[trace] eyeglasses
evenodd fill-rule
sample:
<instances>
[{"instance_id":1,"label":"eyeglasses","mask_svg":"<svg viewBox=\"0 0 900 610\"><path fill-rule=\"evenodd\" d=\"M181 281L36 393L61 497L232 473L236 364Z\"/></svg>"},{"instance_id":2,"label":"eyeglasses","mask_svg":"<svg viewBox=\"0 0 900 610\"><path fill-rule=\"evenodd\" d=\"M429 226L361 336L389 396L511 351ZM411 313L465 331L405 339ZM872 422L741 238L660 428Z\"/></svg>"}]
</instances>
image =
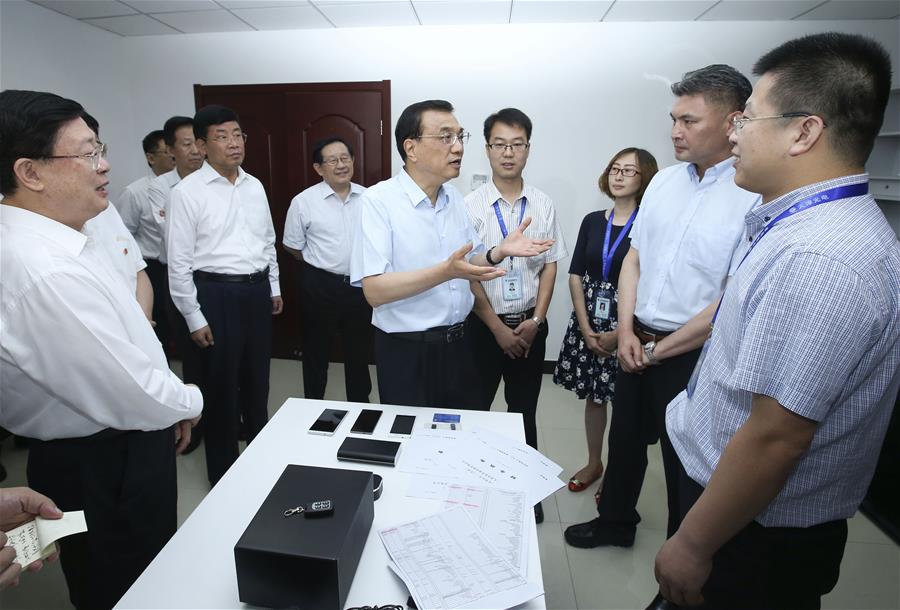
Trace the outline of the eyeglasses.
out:
<instances>
[{"instance_id":1,"label":"eyeglasses","mask_svg":"<svg viewBox=\"0 0 900 610\"><path fill-rule=\"evenodd\" d=\"M77 158L89 160L92 170L97 171L99 168L101 158L107 158L108 146L104 143L98 142L98 146L89 153L74 155L50 155L41 158L46 159L60 159Z\"/></svg>"},{"instance_id":2,"label":"eyeglasses","mask_svg":"<svg viewBox=\"0 0 900 610\"><path fill-rule=\"evenodd\" d=\"M440 139L441 143L447 146L454 146L458 141L465 145L468 141L471 134L463 130L459 131L461 132L455 133L446 132L439 134L429 134L416 136L416 139L427 138L436 138Z\"/></svg>"},{"instance_id":3,"label":"eyeglasses","mask_svg":"<svg viewBox=\"0 0 900 610\"><path fill-rule=\"evenodd\" d=\"M241 141L246 142L248 137L248 134L244 132L239 132L228 135L222 134L214 136L209 139L220 144L226 145L234 141L241 143Z\"/></svg>"},{"instance_id":4,"label":"eyeglasses","mask_svg":"<svg viewBox=\"0 0 900 610\"><path fill-rule=\"evenodd\" d=\"M736 132L741 132L746 123L761 120L778 119L804 117L803 118L814 116L812 113L801 111L793 111L780 114L758 117L735 116L730 120ZM824 120L822 125L825 126Z\"/></svg>"},{"instance_id":5,"label":"eyeglasses","mask_svg":"<svg viewBox=\"0 0 900 610\"><path fill-rule=\"evenodd\" d=\"M611 176L615 176L621 173L625 177L632 177L641 173L632 167L620 168L615 167L611 167L607 173Z\"/></svg>"},{"instance_id":6,"label":"eyeglasses","mask_svg":"<svg viewBox=\"0 0 900 610\"><path fill-rule=\"evenodd\" d=\"M335 167L339 162L345 165L349 165L353 160L353 158L347 155L342 155L342 156L323 160L323 164L327 165L331 167Z\"/></svg>"},{"instance_id":7,"label":"eyeglasses","mask_svg":"<svg viewBox=\"0 0 900 610\"><path fill-rule=\"evenodd\" d=\"M504 152L507 150L512 150L516 154L520 154L530 147L529 143L516 142L511 144L499 143L491 143L487 145L493 152Z\"/></svg>"}]
</instances>

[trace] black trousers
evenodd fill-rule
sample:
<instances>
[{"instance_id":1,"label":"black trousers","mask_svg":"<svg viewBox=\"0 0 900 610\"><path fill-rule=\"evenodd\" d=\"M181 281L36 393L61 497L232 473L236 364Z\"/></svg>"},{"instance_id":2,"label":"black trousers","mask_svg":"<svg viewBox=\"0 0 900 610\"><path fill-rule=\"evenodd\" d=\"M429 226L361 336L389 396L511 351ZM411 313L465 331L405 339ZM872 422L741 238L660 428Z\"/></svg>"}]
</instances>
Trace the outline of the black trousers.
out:
<instances>
[{"instance_id":1,"label":"black trousers","mask_svg":"<svg viewBox=\"0 0 900 610\"><path fill-rule=\"evenodd\" d=\"M170 343L172 335L172 326L170 322L169 313L174 306L169 304L171 299L168 284L168 274L166 265L155 259L144 259L147 265L146 272L153 289L154 299L152 311L153 319L156 324L154 330L167 356L170 352Z\"/></svg>"},{"instance_id":2,"label":"black trousers","mask_svg":"<svg viewBox=\"0 0 900 610\"><path fill-rule=\"evenodd\" d=\"M475 314L470 314L468 323L471 330L476 368L479 375L482 392L482 410L489 410L497 391L501 377L504 382L504 394L509 412L523 414L526 443L537 450L536 412L543 375L543 368L548 330L546 322L541 324L527 357L513 359L505 355L497 343L492 332Z\"/></svg>"},{"instance_id":3,"label":"black trousers","mask_svg":"<svg viewBox=\"0 0 900 610\"><path fill-rule=\"evenodd\" d=\"M468 328L462 337L452 342L424 341L400 336L396 333L387 333L375 328L375 355L380 401L384 404L475 410L482 410L480 386L474 366L470 335Z\"/></svg>"},{"instance_id":4,"label":"black trousers","mask_svg":"<svg viewBox=\"0 0 900 610\"><path fill-rule=\"evenodd\" d=\"M199 350L201 361L201 389L205 398L203 415L205 447L209 482L214 485L237 459L239 426L242 421L248 444L264 426L268 418L267 411L272 333L272 310L271 291L268 279L254 283L236 283L215 281L195 277L199 304L213 334L214 345Z\"/></svg>"},{"instance_id":5,"label":"black trousers","mask_svg":"<svg viewBox=\"0 0 900 610\"><path fill-rule=\"evenodd\" d=\"M325 393L330 355L335 335L340 335L345 361L345 388L348 401L368 403L372 386L368 366L368 356L372 340L371 308L365 299L361 288L353 287L340 276L324 271L302 261L301 303L302 311L303 348L302 364L304 391L305 398L322 399Z\"/></svg>"},{"instance_id":6,"label":"black trousers","mask_svg":"<svg viewBox=\"0 0 900 610\"><path fill-rule=\"evenodd\" d=\"M617 372L615 393L608 439L608 460L598 510L601 521L610 525L635 528L641 518L636 509L647 466L647 446L659 440L661 448L666 481L668 509L667 538L676 531L680 522L680 505L678 501L678 472L679 462L666 432L665 419L666 407L673 398L686 387L701 350L698 349L663 361L660 365L648 367L642 374L628 373L619 368Z\"/></svg>"},{"instance_id":7,"label":"black trousers","mask_svg":"<svg viewBox=\"0 0 900 610\"><path fill-rule=\"evenodd\" d=\"M847 522L843 519L804 528L780 527L765 527L754 521L740 531L714 555L711 574L703 589L703 610L808 610L821 608L821 596L831 591L837 583L847 536ZM679 494L682 506L682 518L703 492L703 488L689 477L679 463Z\"/></svg>"},{"instance_id":8,"label":"black trousers","mask_svg":"<svg viewBox=\"0 0 900 610\"><path fill-rule=\"evenodd\" d=\"M174 428L164 430L150 432L132 431L128 432L108 431L88 438L47 441L31 440L27 468L28 485L52 499L64 511L84 510L88 532L59 540L61 551L60 559L72 604L80 610L111 609L174 534L177 522L177 493Z\"/></svg>"}]
</instances>

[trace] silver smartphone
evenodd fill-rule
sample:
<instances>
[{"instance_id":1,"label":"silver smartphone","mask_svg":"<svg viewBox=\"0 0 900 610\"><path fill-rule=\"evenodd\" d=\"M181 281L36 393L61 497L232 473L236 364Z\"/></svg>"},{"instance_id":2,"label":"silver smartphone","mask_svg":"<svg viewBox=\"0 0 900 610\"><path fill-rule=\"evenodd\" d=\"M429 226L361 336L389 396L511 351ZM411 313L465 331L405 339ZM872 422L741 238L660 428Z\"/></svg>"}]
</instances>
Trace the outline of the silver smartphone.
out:
<instances>
[{"instance_id":1,"label":"silver smartphone","mask_svg":"<svg viewBox=\"0 0 900 610\"><path fill-rule=\"evenodd\" d=\"M309 433L329 436L333 435L336 430L342 422L348 411L335 409L324 409L315 422L310 426Z\"/></svg>"}]
</instances>

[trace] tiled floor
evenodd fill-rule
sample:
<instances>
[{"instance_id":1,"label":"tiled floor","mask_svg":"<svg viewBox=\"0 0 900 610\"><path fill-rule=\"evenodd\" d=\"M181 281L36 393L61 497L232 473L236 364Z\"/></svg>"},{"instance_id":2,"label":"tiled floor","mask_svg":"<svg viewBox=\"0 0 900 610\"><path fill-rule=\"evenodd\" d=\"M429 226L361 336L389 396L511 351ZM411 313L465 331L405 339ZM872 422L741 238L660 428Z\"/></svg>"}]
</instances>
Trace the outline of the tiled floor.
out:
<instances>
[{"instance_id":1,"label":"tiled floor","mask_svg":"<svg viewBox=\"0 0 900 610\"><path fill-rule=\"evenodd\" d=\"M562 532L568 525L588 520L594 516L593 488L575 495L564 488L544 501L545 521L538 530L547 607L551 609L643 609L656 592L652 561L664 538L666 512L663 477L658 447L650 448L650 462L638 508L642 516L634 548L585 550L569 547L563 542ZM900 609L900 548L861 515L852 519L839 583L834 591L823 600L823 607L829 609ZM583 423L583 404L570 393L554 386L548 374L544 381L538 416L540 449L564 468L563 475L567 478L583 465L585 454ZM64 581L57 564L48 566L40 573L24 575L20 586L0 593L0 609L60 609L69 607ZM203 452L198 451L179 459L179 523L185 519L208 491ZM273 360L270 408L272 414L288 396L302 395L299 362ZM8 440L2 447L2 461L11 473L4 486L24 485L25 451L14 449ZM345 399L341 366L331 367L327 398L341 400ZM505 409L498 399L493 406L496 411Z\"/></svg>"}]
</instances>

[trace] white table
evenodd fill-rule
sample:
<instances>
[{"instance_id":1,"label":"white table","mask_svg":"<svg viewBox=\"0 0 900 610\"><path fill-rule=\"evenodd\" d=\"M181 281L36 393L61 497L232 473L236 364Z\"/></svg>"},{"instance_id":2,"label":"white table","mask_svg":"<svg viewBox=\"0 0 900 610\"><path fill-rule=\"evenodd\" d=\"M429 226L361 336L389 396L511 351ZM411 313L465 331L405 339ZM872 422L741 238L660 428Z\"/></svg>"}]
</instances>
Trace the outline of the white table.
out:
<instances>
[{"instance_id":1,"label":"white table","mask_svg":"<svg viewBox=\"0 0 900 610\"><path fill-rule=\"evenodd\" d=\"M337 448L348 433L360 409L369 407L384 410L372 438L399 440L388 435L395 413L417 415L417 427L432 419L433 409L290 398L281 408L202 502L119 602L117 608L237 608L248 607L239 601L233 548L286 466L292 464L372 471L384 477L384 491L375 506L374 520L347 601L347 607L394 603L404 605L409 595L404 585L387 567L387 554L377 532L386 527L440 511L441 502L405 496L409 475L391 467L336 461ZM478 426L520 440L525 439L521 415L496 412L457 411L442 408L440 412L461 413L463 426ZM325 407L349 410L334 436L313 435L306 431ZM528 579L533 582L543 582L535 523L530 519ZM543 595L520 607L530 610L545 609L545 600Z\"/></svg>"}]
</instances>

